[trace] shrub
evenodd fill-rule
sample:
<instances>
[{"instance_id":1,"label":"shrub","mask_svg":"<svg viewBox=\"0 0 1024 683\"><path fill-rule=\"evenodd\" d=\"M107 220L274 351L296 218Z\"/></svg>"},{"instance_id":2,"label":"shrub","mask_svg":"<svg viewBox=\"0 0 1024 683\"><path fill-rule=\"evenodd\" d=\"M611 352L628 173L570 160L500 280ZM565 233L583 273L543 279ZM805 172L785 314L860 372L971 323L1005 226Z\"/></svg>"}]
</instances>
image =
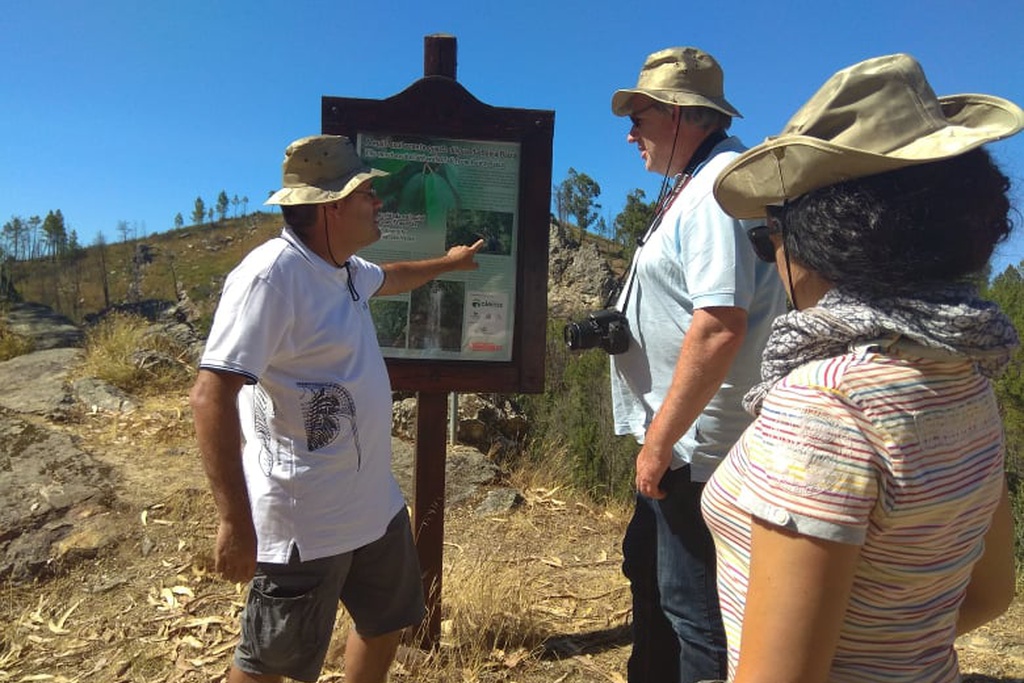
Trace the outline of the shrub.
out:
<instances>
[{"instance_id":1,"label":"shrub","mask_svg":"<svg viewBox=\"0 0 1024 683\"><path fill-rule=\"evenodd\" d=\"M7 325L0 321L0 361L4 361L22 355L32 352L35 349L32 340L12 332Z\"/></svg>"},{"instance_id":2,"label":"shrub","mask_svg":"<svg viewBox=\"0 0 1024 683\"><path fill-rule=\"evenodd\" d=\"M1021 349L1017 349L1007 371L993 383L1002 415L1006 442L1006 468L1015 532L1015 557L1018 577L1024 582L1024 354ZM996 302L1011 319L1018 331L1024 332L1024 271L1022 265L1016 267L1010 266L1000 275L994 278L989 286L982 288L982 295Z\"/></svg>"},{"instance_id":3,"label":"shrub","mask_svg":"<svg viewBox=\"0 0 1024 683\"><path fill-rule=\"evenodd\" d=\"M188 359L188 351L172 338L160 332L142 317L123 313L114 313L104 318L86 333L85 358L82 369L83 374L104 380L127 392L143 395L165 391L184 390L194 377L194 370Z\"/></svg>"},{"instance_id":4,"label":"shrub","mask_svg":"<svg viewBox=\"0 0 1024 683\"><path fill-rule=\"evenodd\" d=\"M563 342L562 321L549 321L546 355L546 386L543 394L521 396L518 400L529 420L528 457L533 460L544 460L554 454L563 454L569 482L575 488L588 493L597 500L627 500L633 495L634 463L637 447L632 437L617 437L613 435L608 356L601 350L570 352Z\"/></svg>"}]
</instances>

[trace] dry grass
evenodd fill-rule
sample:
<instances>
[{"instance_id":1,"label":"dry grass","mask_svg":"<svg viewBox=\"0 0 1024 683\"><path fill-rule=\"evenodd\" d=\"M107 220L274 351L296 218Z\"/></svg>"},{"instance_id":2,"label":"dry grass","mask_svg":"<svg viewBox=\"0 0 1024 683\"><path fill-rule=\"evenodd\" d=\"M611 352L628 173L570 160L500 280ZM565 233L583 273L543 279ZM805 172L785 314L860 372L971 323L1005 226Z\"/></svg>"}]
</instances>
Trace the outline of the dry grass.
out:
<instances>
[{"instance_id":1,"label":"dry grass","mask_svg":"<svg viewBox=\"0 0 1024 683\"><path fill-rule=\"evenodd\" d=\"M31 339L22 336L12 332L4 322L0 319L0 361L4 361L33 351L34 344Z\"/></svg>"},{"instance_id":2,"label":"dry grass","mask_svg":"<svg viewBox=\"0 0 1024 683\"><path fill-rule=\"evenodd\" d=\"M608 644L620 639L628 613L628 586L616 570L621 561L616 544L625 518L613 512L595 509L567 490L534 487L522 489L526 501L521 509L502 516L482 518L465 509L450 511L446 521L445 565L442 580L442 637L440 647L413 680L527 680L554 666L561 656L581 653L603 636Z\"/></svg>"},{"instance_id":3,"label":"dry grass","mask_svg":"<svg viewBox=\"0 0 1024 683\"><path fill-rule=\"evenodd\" d=\"M244 599L242 587L224 583L210 573L210 550L214 531L211 502L205 490L182 488L165 499L108 513L122 530L123 538L111 554L68 569L62 577L29 589L4 586L0 599L0 681L51 681L73 683L100 681L220 681L237 637L237 620ZM599 530L591 524L594 511L535 490L527 493L527 509L502 518L481 519L464 510L450 513L443 583L441 645L430 654L406 647L392 675L393 682L462 681L619 680L593 677L592 653L586 653L588 634L624 624L626 588L617 572L618 557L611 555L620 520L598 514ZM342 648L348 619L341 613L322 681L343 680ZM557 532L578 539L579 534L600 534L601 541L575 553L566 546L539 548L536 535L554 536ZM576 665L558 661L561 657L582 655Z\"/></svg>"},{"instance_id":4,"label":"dry grass","mask_svg":"<svg viewBox=\"0 0 1024 683\"><path fill-rule=\"evenodd\" d=\"M106 317L87 331L83 365L77 374L102 379L127 392L145 396L180 389L188 385L194 377L194 370L188 356L188 350L166 335L153 331L152 325L142 317L123 313L114 313Z\"/></svg>"},{"instance_id":5,"label":"dry grass","mask_svg":"<svg viewBox=\"0 0 1024 683\"><path fill-rule=\"evenodd\" d=\"M211 677L189 675L207 665L219 668L237 636L233 615L237 613L241 598L237 590L210 577L198 546L204 541L198 524L180 513L189 496L184 492L172 500L145 508L137 515L129 510L108 512L125 536L113 554L74 568L56 580L28 591L7 587L3 606L8 615L0 656L0 680L105 681L181 681L216 680Z\"/></svg>"},{"instance_id":6,"label":"dry grass","mask_svg":"<svg viewBox=\"0 0 1024 683\"><path fill-rule=\"evenodd\" d=\"M236 641L245 588L222 581L211 570L211 552L216 529L212 503L194 447L190 414L183 390L140 398L140 408L129 414L87 413L75 424L54 425L74 432L81 447L117 471L118 503L89 513L112 538L96 556L74 555L52 580L29 586L0 585L0 683L43 681L55 683L221 683ZM513 473L511 483L525 496L522 506L504 515L481 517L468 506L447 510L442 585L442 635L437 648L430 652L404 646L390 676L392 683L623 683L628 648L629 588L620 571L620 540L630 512L628 505L597 505L583 495L554 483L563 458L552 452L545 468L532 467ZM1010 614L963 641L964 670L986 673L966 680L1020 682L1024 673L1024 644L1019 626L1024 616L1020 600ZM341 612L321 681L343 681L343 646L348 618Z\"/></svg>"},{"instance_id":7,"label":"dry grass","mask_svg":"<svg viewBox=\"0 0 1024 683\"><path fill-rule=\"evenodd\" d=\"M82 447L119 471L119 503L98 513L117 539L98 556L67 565L54 580L29 586L0 586L0 681L46 681L76 683L99 680L129 683L221 681L237 638L237 621L244 599L243 587L225 583L211 572L211 552L215 530L212 501L199 466L185 397L181 394L145 398L139 409L127 415L87 414L68 428L77 434ZM628 589L619 572L618 542L626 518L620 510L595 507L569 490L543 486L534 473L516 474L526 501L520 508L504 516L479 517L468 507L448 510L442 586L442 640L433 652L404 647L391 681L423 682L556 681L621 681L624 627L628 614ZM341 612L322 682L344 680L342 655L348 620Z\"/></svg>"}]
</instances>

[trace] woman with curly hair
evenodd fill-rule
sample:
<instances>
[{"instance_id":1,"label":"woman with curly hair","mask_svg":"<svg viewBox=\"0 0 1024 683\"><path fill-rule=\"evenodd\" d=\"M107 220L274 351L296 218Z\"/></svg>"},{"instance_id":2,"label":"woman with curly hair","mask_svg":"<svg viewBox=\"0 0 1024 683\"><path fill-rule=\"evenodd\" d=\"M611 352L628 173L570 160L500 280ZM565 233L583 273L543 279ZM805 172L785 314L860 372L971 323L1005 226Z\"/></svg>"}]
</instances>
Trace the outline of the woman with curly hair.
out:
<instances>
[{"instance_id":1,"label":"woman with curly hair","mask_svg":"<svg viewBox=\"0 0 1024 683\"><path fill-rule=\"evenodd\" d=\"M1012 135L1024 127L1024 111L1007 100L982 94L937 98L915 59L899 54L867 60L836 73L794 116L781 134L737 157L718 177L714 193L726 211L737 218L765 218L748 236L761 259L775 262L794 309L776 320L763 358L762 381L747 394L744 406L757 417L706 486L702 509L716 542L719 590L728 641L730 679L737 683L910 681L931 683L961 680L953 641L959 635L1001 614L1013 598L1014 578L1012 524L1005 478L1003 429L991 382L1006 366L1019 341L1011 322L994 304L981 300L971 282L985 267L995 247L1010 234L1009 182L981 145Z\"/></svg>"}]
</instances>

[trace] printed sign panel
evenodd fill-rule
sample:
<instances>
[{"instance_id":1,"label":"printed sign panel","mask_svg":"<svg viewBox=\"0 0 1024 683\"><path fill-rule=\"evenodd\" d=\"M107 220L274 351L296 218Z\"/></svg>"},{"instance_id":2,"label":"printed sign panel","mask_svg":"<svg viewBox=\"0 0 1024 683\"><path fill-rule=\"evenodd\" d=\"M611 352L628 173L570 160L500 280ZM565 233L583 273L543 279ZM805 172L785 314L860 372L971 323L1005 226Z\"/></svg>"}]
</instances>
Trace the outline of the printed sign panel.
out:
<instances>
[{"instance_id":1,"label":"printed sign panel","mask_svg":"<svg viewBox=\"0 0 1024 683\"><path fill-rule=\"evenodd\" d=\"M371 299L371 309L384 356L398 358L508 361L512 358L518 230L520 143L466 140L378 133L357 135L358 154L369 164L391 174L375 180L374 186L384 205L379 214L380 240L359 254L378 263L442 256L451 246L485 240L476 258L480 267L477 271L451 272L407 294Z\"/></svg>"}]
</instances>

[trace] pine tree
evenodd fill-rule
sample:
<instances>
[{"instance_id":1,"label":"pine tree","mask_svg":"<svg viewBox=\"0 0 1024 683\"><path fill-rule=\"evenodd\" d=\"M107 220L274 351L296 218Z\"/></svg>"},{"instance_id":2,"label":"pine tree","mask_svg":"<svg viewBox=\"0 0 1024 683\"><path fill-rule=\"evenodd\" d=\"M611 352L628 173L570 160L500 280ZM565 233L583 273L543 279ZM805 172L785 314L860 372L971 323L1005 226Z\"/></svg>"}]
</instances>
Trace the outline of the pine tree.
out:
<instances>
[{"instance_id":1,"label":"pine tree","mask_svg":"<svg viewBox=\"0 0 1024 683\"><path fill-rule=\"evenodd\" d=\"M194 208L191 217L192 221L194 225L201 225L204 221L206 214L206 207L201 197L197 196L194 204Z\"/></svg>"},{"instance_id":2,"label":"pine tree","mask_svg":"<svg viewBox=\"0 0 1024 683\"><path fill-rule=\"evenodd\" d=\"M600 195L601 189L598 183L586 174L577 172L574 168L570 167L568 171L568 177L557 187L557 199L561 211L574 218L577 226L582 230L587 230L597 218L598 214L596 210L602 208L595 200Z\"/></svg>"},{"instance_id":3,"label":"pine tree","mask_svg":"<svg viewBox=\"0 0 1024 683\"><path fill-rule=\"evenodd\" d=\"M221 222L225 220L229 205L229 199L224 190L222 190L218 196L216 204L216 212Z\"/></svg>"},{"instance_id":4,"label":"pine tree","mask_svg":"<svg viewBox=\"0 0 1024 683\"><path fill-rule=\"evenodd\" d=\"M614 222L615 231L614 240L622 246L624 254L628 259L636 248L637 240L643 236L653 220L655 211L654 204L645 201L646 197L645 192L638 188L627 195L626 204L623 210L619 213Z\"/></svg>"}]
</instances>

